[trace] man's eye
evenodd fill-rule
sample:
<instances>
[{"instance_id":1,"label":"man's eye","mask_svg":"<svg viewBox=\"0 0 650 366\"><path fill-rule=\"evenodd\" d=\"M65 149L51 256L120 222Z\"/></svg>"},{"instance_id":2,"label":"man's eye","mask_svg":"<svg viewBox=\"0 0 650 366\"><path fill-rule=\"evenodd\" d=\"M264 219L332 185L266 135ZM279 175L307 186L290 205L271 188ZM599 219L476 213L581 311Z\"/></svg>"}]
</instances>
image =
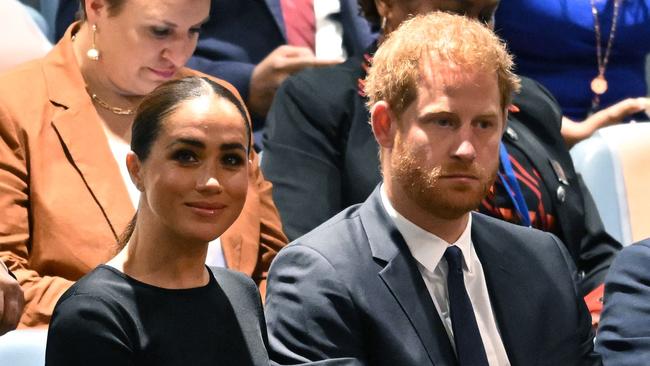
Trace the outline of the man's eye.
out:
<instances>
[{"instance_id":1,"label":"man's eye","mask_svg":"<svg viewBox=\"0 0 650 366\"><path fill-rule=\"evenodd\" d=\"M479 121L477 125L478 125L479 128L484 129L488 129L492 127L493 123L494 122L488 121Z\"/></svg>"},{"instance_id":2,"label":"man's eye","mask_svg":"<svg viewBox=\"0 0 650 366\"><path fill-rule=\"evenodd\" d=\"M445 127L447 127L451 125L451 121L449 119L443 118L439 118L441 119L436 119L435 122L438 126Z\"/></svg>"},{"instance_id":3,"label":"man's eye","mask_svg":"<svg viewBox=\"0 0 650 366\"><path fill-rule=\"evenodd\" d=\"M151 32L155 37L162 38L167 36L171 33L171 29L166 27L153 27L151 28Z\"/></svg>"}]
</instances>

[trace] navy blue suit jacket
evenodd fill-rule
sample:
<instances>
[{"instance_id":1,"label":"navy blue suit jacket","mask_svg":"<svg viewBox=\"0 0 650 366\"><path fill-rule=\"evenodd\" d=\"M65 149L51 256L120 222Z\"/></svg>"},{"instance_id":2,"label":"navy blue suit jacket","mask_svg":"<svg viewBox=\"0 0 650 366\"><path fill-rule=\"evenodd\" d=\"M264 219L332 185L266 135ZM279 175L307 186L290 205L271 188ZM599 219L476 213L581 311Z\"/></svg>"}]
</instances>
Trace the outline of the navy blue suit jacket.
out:
<instances>
[{"instance_id":1,"label":"navy blue suit jacket","mask_svg":"<svg viewBox=\"0 0 650 366\"><path fill-rule=\"evenodd\" d=\"M646 239L622 250L611 266L605 281L605 302L597 338L596 349L602 356L604 365L636 365L643 366L650 365L650 239Z\"/></svg>"},{"instance_id":2,"label":"navy blue suit jacket","mask_svg":"<svg viewBox=\"0 0 650 366\"><path fill-rule=\"evenodd\" d=\"M286 43L285 29L279 0L213 0L210 12L210 20L203 26L196 52L188 63L189 67L228 81L236 87L244 99L247 99L251 74L254 67L277 47ZM373 39L368 23L359 15L357 0L341 0L341 11L336 16L343 28L343 44L349 56L363 52Z\"/></svg>"},{"instance_id":3,"label":"navy blue suit jacket","mask_svg":"<svg viewBox=\"0 0 650 366\"><path fill-rule=\"evenodd\" d=\"M457 365L454 351L415 261L401 235L384 209L377 188L363 204L350 207L314 230L282 249L272 264L269 272L265 310L269 335L269 356L279 364L292 364L328 360L337 364L387 366ZM472 241L483 266L489 294L498 327L512 366L600 365L600 359L593 351L593 335L590 316L574 282L575 270L573 263L563 244L551 234L511 224L473 212Z\"/></svg>"}]
</instances>

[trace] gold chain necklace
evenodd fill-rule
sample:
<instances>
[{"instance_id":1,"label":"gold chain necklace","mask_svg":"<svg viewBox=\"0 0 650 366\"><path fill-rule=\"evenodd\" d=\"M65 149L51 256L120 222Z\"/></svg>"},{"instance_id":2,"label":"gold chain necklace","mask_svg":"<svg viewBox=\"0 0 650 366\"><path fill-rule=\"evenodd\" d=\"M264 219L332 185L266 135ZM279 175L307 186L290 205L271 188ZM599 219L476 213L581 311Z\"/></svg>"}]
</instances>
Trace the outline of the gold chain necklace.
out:
<instances>
[{"instance_id":1,"label":"gold chain necklace","mask_svg":"<svg viewBox=\"0 0 650 366\"><path fill-rule=\"evenodd\" d=\"M598 70L598 75L592 79L590 86L594 96L592 100L592 110L597 109L600 103L600 95L604 94L608 88L608 83L605 77L605 73L611 52L612 47L617 27L620 5L623 0L614 0L614 4L612 24L604 55L602 54L601 39L601 29L598 15L598 11L595 5L595 0L590 0L592 13L594 20L594 28L596 43Z\"/></svg>"},{"instance_id":2,"label":"gold chain necklace","mask_svg":"<svg viewBox=\"0 0 650 366\"><path fill-rule=\"evenodd\" d=\"M117 115L131 115L135 114L135 110L131 109L125 109L111 106L94 93L92 93L87 87L86 89L92 100L98 104L101 107ZM76 39L76 34L74 34L71 39L73 43Z\"/></svg>"},{"instance_id":3,"label":"gold chain necklace","mask_svg":"<svg viewBox=\"0 0 650 366\"><path fill-rule=\"evenodd\" d=\"M89 91L88 91L91 96L91 99L103 108L117 115L131 115L135 114L135 110L133 109L125 109L111 106L95 94Z\"/></svg>"}]
</instances>

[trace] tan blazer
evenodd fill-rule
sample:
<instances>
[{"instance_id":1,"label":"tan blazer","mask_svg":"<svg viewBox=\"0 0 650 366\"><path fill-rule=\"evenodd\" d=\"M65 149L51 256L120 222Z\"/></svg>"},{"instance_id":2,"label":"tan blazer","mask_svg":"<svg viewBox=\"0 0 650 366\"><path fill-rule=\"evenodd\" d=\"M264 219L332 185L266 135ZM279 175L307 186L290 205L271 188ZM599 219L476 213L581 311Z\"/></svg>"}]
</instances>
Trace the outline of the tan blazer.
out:
<instances>
[{"instance_id":1,"label":"tan blazer","mask_svg":"<svg viewBox=\"0 0 650 366\"><path fill-rule=\"evenodd\" d=\"M45 58L28 63L0 77L0 257L16 275L25 293L26 305L19 327L47 326L56 301L71 284L99 264L107 261L116 254L118 237L134 214L134 209L95 108L85 89L85 84L73 54L71 36L72 26L63 38ZM220 238L228 267L248 274L259 284L263 297L265 290L266 273L273 257L286 242L277 211L272 201L271 184L262 177L255 154L246 204L240 217ZM185 68L182 77L196 72Z\"/></svg>"}]
</instances>

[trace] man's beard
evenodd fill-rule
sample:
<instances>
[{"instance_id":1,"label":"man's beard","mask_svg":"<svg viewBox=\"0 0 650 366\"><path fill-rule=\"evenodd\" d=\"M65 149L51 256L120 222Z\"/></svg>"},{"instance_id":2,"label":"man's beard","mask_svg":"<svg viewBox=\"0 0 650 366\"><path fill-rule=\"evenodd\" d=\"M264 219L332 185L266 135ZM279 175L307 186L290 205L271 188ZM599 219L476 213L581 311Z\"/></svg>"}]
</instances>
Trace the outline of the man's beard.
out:
<instances>
[{"instance_id":1,"label":"man's beard","mask_svg":"<svg viewBox=\"0 0 650 366\"><path fill-rule=\"evenodd\" d=\"M475 162L467 163L456 161L449 164L430 167L426 166L425 156L426 152L408 148L398 138L391 159L391 169L393 177L403 190L408 198L422 209L437 217L445 219L456 219L477 208L490 189L496 177L498 165L489 171ZM449 186L440 182L440 177L452 174L460 174L478 177L478 184Z\"/></svg>"}]
</instances>

